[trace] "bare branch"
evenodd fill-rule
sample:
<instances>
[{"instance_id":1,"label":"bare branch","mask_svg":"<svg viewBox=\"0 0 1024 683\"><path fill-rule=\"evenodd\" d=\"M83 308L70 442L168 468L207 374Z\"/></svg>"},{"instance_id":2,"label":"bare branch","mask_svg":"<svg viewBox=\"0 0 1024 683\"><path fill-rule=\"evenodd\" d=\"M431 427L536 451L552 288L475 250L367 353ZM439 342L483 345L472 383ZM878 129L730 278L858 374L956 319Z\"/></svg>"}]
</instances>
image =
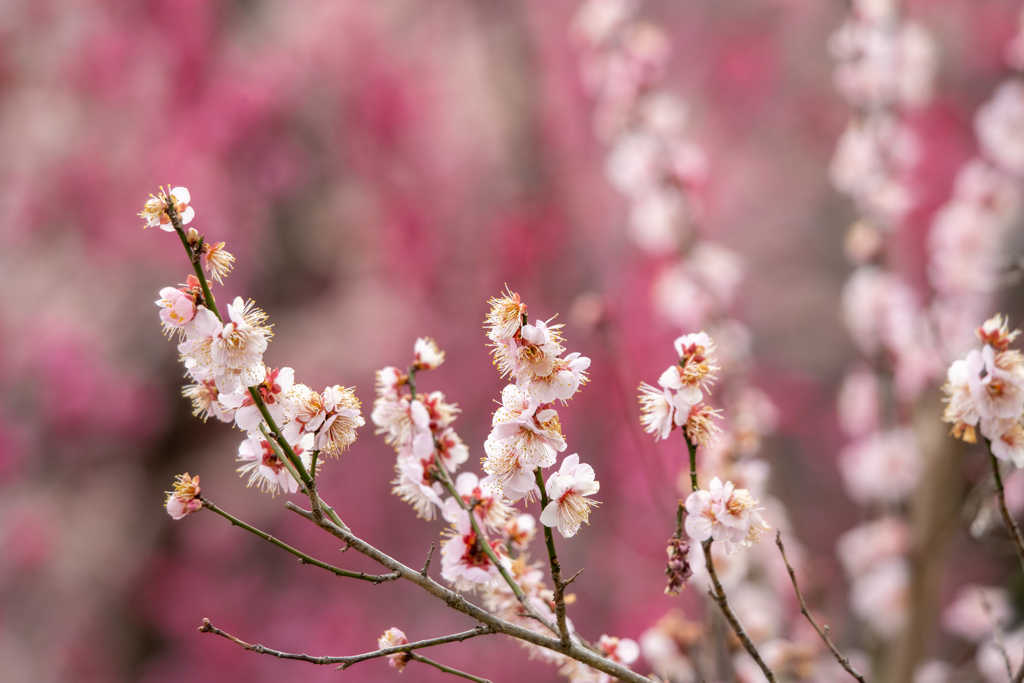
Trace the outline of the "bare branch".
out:
<instances>
[{"instance_id":1,"label":"bare branch","mask_svg":"<svg viewBox=\"0 0 1024 683\"><path fill-rule=\"evenodd\" d=\"M828 635L829 626L825 625L823 629L816 623L807 606L798 585L795 571L788 560L781 536L781 531L777 531L776 542L790 576L793 587L801 608L801 612L811 624L828 647L839 664L860 683L865 683L863 676L853 667L848 658L843 655L833 643Z\"/></svg>"},{"instance_id":2,"label":"bare branch","mask_svg":"<svg viewBox=\"0 0 1024 683\"><path fill-rule=\"evenodd\" d=\"M1009 511L1006 504L1004 490L998 462L991 449L991 442L986 438L986 443L988 448L996 486L996 491L998 506L1006 526L1014 543L1021 566L1024 568L1024 538L1019 527Z\"/></svg>"},{"instance_id":3,"label":"bare branch","mask_svg":"<svg viewBox=\"0 0 1024 683\"><path fill-rule=\"evenodd\" d=\"M363 580L377 584L398 579L398 574L392 573L384 575L370 575L363 572L356 572L338 568L316 559L288 545L276 538L234 517L205 498L200 498L204 507L216 513L229 520L234 525L242 528L298 557L300 563L318 566L339 576Z\"/></svg>"},{"instance_id":4,"label":"bare branch","mask_svg":"<svg viewBox=\"0 0 1024 683\"><path fill-rule=\"evenodd\" d=\"M441 637L419 641L397 646L386 648L363 654L347 656L312 656L304 654L287 653L271 649L258 644L250 644L212 625L209 619L205 618L198 630L205 633L214 633L234 642L247 650L280 658L307 662L318 665L341 664L337 670L345 669L357 663L368 660L453 642L460 642L479 636L494 633L488 626L481 624L472 630Z\"/></svg>"},{"instance_id":5,"label":"bare branch","mask_svg":"<svg viewBox=\"0 0 1024 683\"><path fill-rule=\"evenodd\" d=\"M486 679L480 678L453 668L444 665L417 654L411 654L411 659L434 667L444 672L449 673L479 683L492 683Z\"/></svg>"}]
</instances>

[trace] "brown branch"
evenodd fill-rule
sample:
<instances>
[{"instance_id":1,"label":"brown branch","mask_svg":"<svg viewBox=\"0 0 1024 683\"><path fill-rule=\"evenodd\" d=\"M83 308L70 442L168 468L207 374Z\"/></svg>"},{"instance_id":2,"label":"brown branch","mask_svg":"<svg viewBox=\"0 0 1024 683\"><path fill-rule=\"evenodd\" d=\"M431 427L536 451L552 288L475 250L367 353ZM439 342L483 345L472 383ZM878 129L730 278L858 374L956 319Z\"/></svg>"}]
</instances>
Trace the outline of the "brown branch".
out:
<instances>
[{"instance_id":1,"label":"brown branch","mask_svg":"<svg viewBox=\"0 0 1024 683\"><path fill-rule=\"evenodd\" d=\"M393 573L382 575L370 575L363 572L356 572L338 568L314 558L288 545L276 538L236 518L212 503L207 498L199 497L204 507L216 513L230 521L232 525L240 527L298 557L300 563L316 566L331 572L338 576L359 579L377 584L398 579L398 574Z\"/></svg>"},{"instance_id":2,"label":"brown branch","mask_svg":"<svg viewBox=\"0 0 1024 683\"><path fill-rule=\"evenodd\" d=\"M559 640L504 620L468 601L460 594L445 587L428 577L424 577L418 570L412 569L325 518L315 519L314 514L287 501L285 507L319 526L346 543L352 548L377 562L398 575L402 579L410 581L445 603L450 608L463 613L488 626L495 633L502 633L537 646L559 653L628 683L651 683L649 679L574 642L565 647Z\"/></svg>"},{"instance_id":3,"label":"brown branch","mask_svg":"<svg viewBox=\"0 0 1024 683\"><path fill-rule=\"evenodd\" d=\"M1024 538L1022 538L1021 530L1009 511L1006 504L1003 484L999 468L998 461L992 452L991 447L991 442L986 438L986 443L988 447L995 482L998 505L1001 515L1014 543L1017 555L1023 569L1024 567Z\"/></svg>"},{"instance_id":4,"label":"brown branch","mask_svg":"<svg viewBox=\"0 0 1024 683\"><path fill-rule=\"evenodd\" d=\"M427 557L423 566L419 574L426 578L434 550L434 543L432 542L429 549Z\"/></svg>"},{"instance_id":5,"label":"brown branch","mask_svg":"<svg viewBox=\"0 0 1024 683\"><path fill-rule=\"evenodd\" d=\"M841 653L828 636L829 626L820 627L812 616L803 597L798 585L795 571L788 560L781 536L781 531L777 531L776 542L788 571L795 593L800 605L801 612L815 629L823 641L828 647L842 668L861 683L865 683L863 676L853 667L848 658Z\"/></svg>"},{"instance_id":6,"label":"brown branch","mask_svg":"<svg viewBox=\"0 0 1024 683\"><path fill-rule=\"evenodd\" d=\"M491 683L490 681L447 666L417 654L410 654L411 659L434 667L446 673L448 673L479 683Z\"/></svg>"},{"instance_id":7,"label":"brown branch","mask_svg":"<svg viewBox=\"0 0 1024 683\"><path fill-rule=\"evenodd\" d=\"M718 578L715 570L711 553L712 539L703 542L702 546L706 561L708 573L712 581L713 588L707 592L719 606L727 621L739 639L744 648L756 662L770 683L777 683L777 679L772 671L766 664L755 646L729 605L725 591Z\"/></svg>"},{"instance_id":8,"label":"brown branch","mask_svg":"<svg viewBox=\"0 0 1024 683\"><path fill-rule=\"evenodd\" d=\"M198 628L199 632L216 634L238 644L247 650L280 658L307 662L318 665L340 664L338 671L363 661L453 642L461 642L475 637L494 633L487 625L480 625L471 630L446 636L413 642L358 655L344 656L315 656L278 651L259 644L250 644L212 625L209 619L204 618L202 626Z\"/></svg>"}]
</instances>

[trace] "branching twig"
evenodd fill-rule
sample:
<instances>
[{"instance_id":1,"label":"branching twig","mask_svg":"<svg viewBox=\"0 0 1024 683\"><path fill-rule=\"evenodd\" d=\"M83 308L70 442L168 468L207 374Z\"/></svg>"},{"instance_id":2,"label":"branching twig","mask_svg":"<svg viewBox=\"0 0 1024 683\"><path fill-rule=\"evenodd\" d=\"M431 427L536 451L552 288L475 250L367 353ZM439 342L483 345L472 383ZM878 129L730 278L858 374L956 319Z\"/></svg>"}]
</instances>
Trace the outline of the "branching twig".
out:
<instances>
[{"instance_id":1,"label":"branching twig","mask_svg":"<svg viewBox=\"0 0 1024 683\"><path fill-rule=\"evenodd\" d=\"M303 661L318 665L341 664L337 670L345 669L359 662L448 643L459 642L479 636L494 633L487 625L480 625L472 630L450 635L377 650L369 653L347 656L314 656L277 651L258 644L250 644L212 625L209 619L205 618L198 630L205 633L214 633L232 641L248 650L281 658Z\"/></svg>"},{"instance_id":2,"label":"branching twig","mask_svg":"<svg viewBox=\"0 0 1024 683\"><path fill-rule=\"evenodd\" d=\"M205 498L201 498L203 506L227 519L234 525L242 528L298 557L301 563L317 566L340 576L358 579L378 584L384 582L396 580L399 576L394 573L383 575L369 575L364 573L341 569L320 561L292 547L264 532L234 517Z\"/></svg>"},{"instance_id":3,"label":"branching twig","mask_svg":"<svg viewBox=\"0 0 1024 683\"><path fill-rule=\"evenodd\" d=\"M565 647L559 639L553 638L502 619L466 600L464 596L443 586L432 579L398 561L325 518L316 519L312 512L300 508L293 503L287 502L285 507L311 521L341 540L357 551L372 559L407 580L417 585L455 610L461 612L486 625L495 633L502 633L537 646L559 653L628 683L651 683L649 679L574 642Z\"/></svg>"},{"instance_id":4,"label":"branching twig","mask_svg":"<svg viewBox=\"0 0 1024 683\"><path fill-rule=\"evenodd\" d=\"M546 525L542 525L549 559L552 581L554 585L553 598L555 603L557 624L562 643L567 645L571 639L567 624L565 599L564 593L567 582L563 582L561 578L561 570L554 545L552 529ZM535 478L541 494L541 511L545 510L549 503L544 480L539 467L535 471Z\"/></svg>"},{"instance_id":5,"label":"branching twig","mask_svg":"<svg viewBox=\"0 0 1024 683\"><path fill-rule=\"evenodd\" d=\"M495 566L512 591L519 602L530 617L541 623L553 633L560 636L560 632L556 626L538 612L524 592L499 559L487 539L477 520L473 510L459 494L449 474L442 464L437 465L438 478L464 511L466 511L476 536L477 545L488 557ZM413 372L411 365L409 372Z\"/></svg>"},{"instance_id":6,"label":"branching twig","mask_svg":"<svg viewBox=\"0 0 1024 683\"><path fill-rule=\"evenodd\" d=\"M848 658L841 653L828 636L829 626L820 627L812 616L803 597L798 585L795 571L789 562L781 537L781 531L777 531L776 541L790 577L802 613L814 628L842 667L846 671L860 683L865 683L864 677L853 667Z\"/></svg>"}]
</instances>

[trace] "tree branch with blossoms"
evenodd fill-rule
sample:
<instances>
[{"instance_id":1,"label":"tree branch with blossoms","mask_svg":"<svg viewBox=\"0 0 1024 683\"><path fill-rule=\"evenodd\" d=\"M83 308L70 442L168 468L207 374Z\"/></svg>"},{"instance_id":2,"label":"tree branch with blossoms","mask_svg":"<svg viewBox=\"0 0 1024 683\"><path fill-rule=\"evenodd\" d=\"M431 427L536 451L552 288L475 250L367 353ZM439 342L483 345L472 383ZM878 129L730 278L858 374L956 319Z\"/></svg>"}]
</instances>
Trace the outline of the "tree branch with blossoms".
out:
<instances>
[{"instance_id":1,"label":"tree branch with blossoms","mask_svg":"<svg viewBox=\"0 0 1024 683\"><path fill-rule=\"evenodd\" d=\"M707 593L717 604L738 639L771 683L778 681L730 606L726 592L717 576L711 551L713 541L721 541L729 553L750 548L768 528L758 513L757 503L745 489L735 489L731 482L722 483L716 476L707 491L699 489L697 466L697 448L710 444L720 430L712 421L720 413L704 403L704 398L716 376L715 343L708 334L701 332L680 337L674 343L679 361L664 371L658 381L659 389L645 383L640 384L641 422L656 439L666 439L676 427L680 427L687 446L691 493L677 513L677 537L684 507L688 514L683 526L689 538L701 544L706 568L712 585ZM679 562L679 540L674 536L669 545L669 585L666 592L676 593L690 567Z\"/></svg>"},{"instance_id":2,"label":"tree branch with blossoms","mask_svg":"<svg viewBox=\"0 0 1024 683\"><path fill-rule=\"evenodd\" d=\"M635 683L649 680L627 668L639 655L635 642L603 635L594 647L576 633L566 615L564 590L580 573L563 582L553 545L552 526L567 538L574 536L597 503L588 497L599 490L593 469L572 453L545 482L541 470L552 466L566 446L554 404L568 400L585 382L590 360L573 353L563 358L561 327L539 320L529 325L525 306L513 293L493 299L487 326L497 366L514 381L503 390L503 406L495 414L484 466L490 476L482 480L470 472L454 473L468 458L468 450L451 425L460 410L440 393L417 390L417 374L443 364L444 354L429 337L415 340L413 361L404 374L391 366L378 372L373 421L398 453L392 491L411 504L419 517L429 520L439 513L451 526L441 547L442 575L453 587L447 589L428 576L432 552L417 572L354 535L317 491L316 474L325 456L337 457L351 445L364 421L352 389L329 385L322 393L296 382L292 368L267 368L262 359L271 335L264 313L239 297L226 307L226 316L215 309L205 270L219 283L233 260L220 243L214 249L193 229L183 230L194 214L187 189L176 187L148 202L142 214L149 224L178 233L196 272L181 289L165 288L158 303L165 330L181 339L178 349L193 384L185 388L197 416L231 422L247 433L238 450L239 472L265 492L307 495L312 509L307 511L289 501L285 506L388 569L390 574L373 575L341 569L319 560L231 515L202 496L198 477L180 476L166 502L167 511L177 520L204 507L312 565L342 576L377 583L402 579L415 583L451 607L484 624L473 631L411 645L396 627L383 635L378 652L347 659L298 655L249 644L204 622L202 631L218 634L256 652L320 664L352 662L385 655L396 666L415 660L472 681L484 680L413 653L413 649L499 632L519 639L571 678L610 676ZM528 564L525 553L511 559L510 548L523 553L536 532L534 516L515 512L515 504L540 500L555 589L547 589L536 566ZM483 590L487 610L469 602L459 592Z\"/></svg>"}]
</instances>

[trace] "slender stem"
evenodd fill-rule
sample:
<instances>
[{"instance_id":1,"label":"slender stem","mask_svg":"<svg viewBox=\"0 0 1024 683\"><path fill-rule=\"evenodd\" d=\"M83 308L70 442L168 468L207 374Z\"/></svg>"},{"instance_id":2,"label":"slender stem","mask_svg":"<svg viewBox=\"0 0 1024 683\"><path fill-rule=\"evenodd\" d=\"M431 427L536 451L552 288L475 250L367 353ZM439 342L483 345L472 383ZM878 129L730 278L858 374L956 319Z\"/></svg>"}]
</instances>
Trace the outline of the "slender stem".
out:
<instances>
[{"instance_id":1,"label":"slender stem","mask_svg":"<svg viewBox=\"0 0 1024 683\"><path fill-rule=\"evenodd\" d=\"M417 370L415 364L411 364L408 368L407 378L407 383L410 389L411 396L411 400L416 400L417 396L416 382L415 378Z\"/></svg>"},{"instance_id":2,"label":"slender stem","mask_svg":"<svg viewBox=\"0 0 1024 683\"><path fill-rule=\"evenodd\" d=\"M691 489L694 493L699 489L696 462L697 445L690 440L683 431L683 435L687 445L689 458L691 485Z\"/></svg>"},{"instance_id":3,"label":"slender stem","mask_svg":"<svg viewBox=\"0 0 1024 683\"><path fill-rule=\"evenodd\" d=\"M242 528L296 556L304 564L309 564L322 568L339 576L364 580L375 584L398 579L398 575L394 573L383 575L369 575L362 572L357 572L341 569L320 561L288 545L274 537L242 521L215 505L206 498L201 498L204 507L220 515L228 520L234 525Z\"/></svg>"},{"instance_id":4,"label":"slender stem","mask_svg":"<svg viewBox=\"0 0 1024 683\"><path fill-rule=\"evenodd\" d=\"M709 595L719 606L724 616L743 646L759 666L770 683L776 683L777 679L774 674L764 661L754 644L731 608L724 589L717 576L711 552L712 538L701 543L706 562L706 566L713 588L709 591ZM696 492L699 488L696 466L696 457L697 445L688 438L684 430L683 434L688 448L692 490Z\"/></svg>"},{"instance_id":5,"label":"slender stem","mask_svg":"<svg viewBox=\"0 0 1024 683\"><path fill-rule=\"evenodd\" d=\"M564 655L627 683L651 683L651 680L574 642L567 647L559 640L522 626L506 621L470 602L463 596L389 556L356 536L346 529L341 528L322 516L318 518L313 512L304 510L288 501L285 507L315 524L344 542L350 547L363 554L421 588L443 602L450 608L460 612L488 626L494 631Z\"/></svg>"},{"instance_id":6,"label":"slender stem","mask_svg":"<svg viewBox=\"0 0 1024 683\"><path fill-rule=\"evenodd\" d=\"M363 661L453 642L459 642L479 636L494 633L488 626L481 625L472 630L450 635L377 650L369 653L347 656L315 656L277 651L258 644L250 644L212 625L209 619L204 618L202 626L198 630L205 633L212 633L228 639L248 650L270 655L283 659L293 659L319 665L340 664L339 670L344 669Z\"/></svg>"},{"instance_id":7,"label":"slender stem","mask_svg":"<svg viewBox=\"0 0 1024 683\"><path fill-rule=\"evenodd\" d=\"M566 620L566 606L564 598L565 583L562 582L560 564L557 557L553 539L552 528L542 524L544 532L546 546L550 563L551 575L554 586L554 596L557 624L562 642L568 644L570 636ZM541 470L537 468L535 472L536 481L541 493L541 511L545 510L549 503L545 484Z\"/></svg>"},{"instance_id":8,"label":"slender stem","mask_svg":"<svg viewBox=\"0 0 1024 683\"><path fill-rule=\"evenodd\" d=\"M998 506L1005 524L1011 536L1015 546L1017 554L1023 569L1024 567L1024 538L1022 538L1021 530L1009 511L1006 504L1003 484L997 459L992 452L991 447L991 442L986 438L986 443L988 448L996 487L996 491Z\"/></svg>"},{"instance_id":9,"label":"slender stem","mask_svg":"<svg viewBox=\"0 0 1024 683\"><path fill-rule=\"evenodd\" d=\"M556 626L539 614L521 588L499 559L487 539L472 510L459 494L453 483L449 474L442 464L438 464L436 468L442 483L464 511L468 513L470 521L476 535L477 544L484 552L495 566L529 616L537 620L557 635L561 635Z\"/></svg>"},{"instance_id":10,"label":"slender stem","mask_svg":"<svg viewBox=\"0 0 1024 683\"><path fill-rule=\"evenodd\" d=\"M165 209L177 234L181 240L201 286L206 306L220 319L221 317L202 269L199 255L194 251L189 243L179 214L173 201L169 197L165 202Z\"/></svg>"},{"instance_id":11,"label":"slender stem","mask_svg":"<svg viewBox=\"0 0 1024 683\"><path fill-rule=\"evenodd\" d=\"M479 683L491 683L490 681L444 665L417 654L411 654L411 659L434 667L444 672L458 676Z\"/></svg>"},{"instance_id":12,"label":"slender stem","mask_svg":"<svg viewBox=\"0 0 1024 683\"><path fill-rule=\"evenodd\" d=\"M795 593L801 608L801 612L814 628L842 667L846 671L860 683L865 683L865 679L852 665L849 659L841 653L828 636L828 626L820 627L812 616L803 597L798 585L795 571L788 560L781 536L781 531L777 531L776 542L788 571Z\"/></svg>"},{"instance_id":13,"label":"slender stem","mask_svg":"<svg viewBox=\"0 0 1024 683\"><path fill-rule=\"evenodd\" d=\"M314 478L310 475L292 447L287 441L268 410L257 387L248 387L249 393L273 435L273 440L277 442L287 459L296 471L309 496L314 509L318 511L325 510L332 521L339 526L346 527L333 508L324 504L317 491ZM199 256L192 248L188 241L178 213L170 199L165 204L165 208L178 235L181 240L201 286L207 306L223 323L223 319L217 308L201 265Z\"/></svg>"}]
</instances>

